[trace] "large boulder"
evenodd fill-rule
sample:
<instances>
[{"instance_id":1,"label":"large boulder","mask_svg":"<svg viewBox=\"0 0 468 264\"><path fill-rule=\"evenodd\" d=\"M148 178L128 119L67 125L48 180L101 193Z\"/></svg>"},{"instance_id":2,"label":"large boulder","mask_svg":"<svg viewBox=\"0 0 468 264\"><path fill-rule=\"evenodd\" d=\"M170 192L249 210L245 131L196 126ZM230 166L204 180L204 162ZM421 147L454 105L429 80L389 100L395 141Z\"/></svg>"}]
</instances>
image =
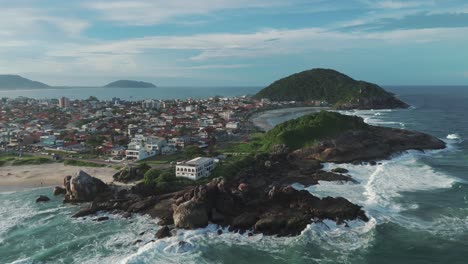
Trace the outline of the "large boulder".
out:
<instances>
[{"instance_id":1,"label":"large boulder","mask_svg":"<svg viewBox=\"0 0 468 264\"><path fill-rule=\"evenodd\" d=\"M176 207L174 211L173 216L175 227L186 229L190 229L206 227L208 224L209 219L208 216L207 209L204 203L199 202L192 200L190 200L183 203Z\"/></svg>"},{"instance_id":2,"label":"large boulder","mask_svg":"<svg viewBox=\"0 0 468 264\"><path fill-rule=\"evenodd\" d=\"M67 176L64 180L66 189L65 202L85 202L94 201L97 197L102 196L109 193L109 187L105 183L98 179L91 176L85 172L81 170L71 177Z\"/></svg>"},{"instance_id":3,"label":"large boulder","mask_svg":"<svg viewBox=\"0 0 468 264\"><path fill-rule=\"evenodd\" d=\"M58 186L57 185L54 189L53 193L55 196L59 195L66 194L66 189Z\"/></svg>"}]
</instances>

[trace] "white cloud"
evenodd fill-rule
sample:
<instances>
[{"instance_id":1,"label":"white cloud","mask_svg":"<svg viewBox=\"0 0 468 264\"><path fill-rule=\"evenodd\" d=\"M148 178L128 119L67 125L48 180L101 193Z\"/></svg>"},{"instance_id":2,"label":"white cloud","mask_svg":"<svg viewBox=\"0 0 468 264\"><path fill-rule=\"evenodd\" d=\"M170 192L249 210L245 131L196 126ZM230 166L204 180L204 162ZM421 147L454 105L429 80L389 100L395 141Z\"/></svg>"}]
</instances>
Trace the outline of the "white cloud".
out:
<instances>
[{"instance_id":1,"label":"white cloud","mask_svg":"<svg viewBox=\"0 0 468 264\"><path fill-rule=\"evenodd\" d=\"M468 28L445 28L398 30L382 32L333 32L318 28L307 28L292 30L268 30L247 34L222 33L214 34L197 34L189 36L159 36L140 38L96 44L63 46L49 51L46 55L54 57L81 57L96 56L103 57L117 55L136 56L147 53L152 50L187 50L199 52L186 58L191 60L198 61L227 58L244 58L261 57L282 54L292 54L306 51L337 50L379 45L396 45L424 43L440 41L460 40L461 35L468 36Z\"/></svg>"},{"instance_id":2,"label":"white cloud","mask_svg":"<svg viewBox=\"0 0 468 264\"><path fill-rule=\"evenodd\" d=\"M109 20L134 25L151 25L165 22L180 23L186 23L178 20L190 15L194 16L211 14L215 11L222 10L250 8L267 8L276 6L291 5L287 2L278 0L265 1L259 0L199 0L195 1L177 0L139 0L131 1L125 0L123 1L94 1L85 3L83 7L98 11L104 20Z\"/></svg>"},{"instance_id":3,"label":"white cloud","mask_svg":"<svg viewBox=\"0 0 468 264\"><path fill-rule=\"evenodd\" d=\"M372 8L383 9L400 9L417 8L431 6L435 5L435 2L430 0L420 1L405 1L387 0L379 1L363 0L364 4L365 3Z\"/></svg>"},{"instance_id":4,"label":"white cloud","mask_svg":"<svg viewBox=\"0 0 468 264\"><path fill-rule=\"evenodd\" d=\"M27 38L30 36L35 36L37 37L42 34L46 35L52 32L46 28L51 26L70 37L78 37L81 32L91 25L88 21L69 17L63 17L50 14L46 10L39 8L0 8L0 33L7 34L10 36L15 36L23 38Z\"/></svg>"}]
</instances>

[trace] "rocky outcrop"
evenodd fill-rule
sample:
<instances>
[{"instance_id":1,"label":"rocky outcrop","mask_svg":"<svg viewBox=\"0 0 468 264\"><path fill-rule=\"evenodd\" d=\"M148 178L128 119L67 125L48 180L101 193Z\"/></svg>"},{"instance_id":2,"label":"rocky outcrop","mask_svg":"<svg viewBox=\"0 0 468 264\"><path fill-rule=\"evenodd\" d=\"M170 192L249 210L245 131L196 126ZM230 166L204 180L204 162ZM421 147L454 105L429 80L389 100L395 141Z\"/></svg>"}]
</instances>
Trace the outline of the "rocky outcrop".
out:
<instances>
[{"instance_id":1,"label":"rocky outcrop","mask_svg":"<svg viewBox=\"0 0 468 264\"><path fill-rule=\"evenodd\" d=\"M80 170L73 177L69 176L65 177L64 181L64 185L66 190L65 198L64 202L89 202L94 200L99 197L105 197L109 195L110 191L109 187L105 183L100 180L96 178L92 177L84 171Z\"/></svg>"},{"instance_id":2,"label":"rocky outcrop","mask_svg":"<svg viewBox=\"0 0 468 264\"><path fill-rule=\"evenodd\" d=\"M155 237L158 239L166 238L167 237L171 237L172 235L170 231L170 228L168 226L164 226L162 227L156 232Z\"/></svg>"},{"instance_id":3,"label":"rocky outcrop","mask_svg":"<svg viewBox=\"0 0 468 264\"><path fill-rule=\"evenodd\" d=\"M346 163L351 162L373 161L387 158L394 154L400 153L409 150L432 150L445 148L446 144L442 141L432 136L423 133L400 129L379 127L371 127L367 130L347 131L342 133L333 139L325 140L315 146L301 149L293 153L300 158L313 159L324 162Z\"/></svg>"},{"instance_id":4,"label":"rocky outcrop","mask_svg":"<svg viewBox=\"0 0 468 264\"><path fill-rule=\"evenodd\" d=\"M50 200L50 198L46 196L42 195L41 195L36 199L36 203L45 202L51 201Z\"/></svg>"},{"instance_id":5,"label":"rocky outcrop","mask_svg":"<svg viewBox=\"0 0 468 264\"><path fill-rule=\"evenodd\" d=\"M54 196L61 195L67 194L66 193L66 189L62 187L57 186L55 187L53 192Z\"/></svg>"},{"instance_id":6,"label":"rocky outcrop","mask_svg":"<svg viewBox=\"0 0 468 264\"><path fill-rule=\"evenodd\" d=\"M388 109L403 108L407 108L410 106L397 98L392 96L372 96L360 95L360 96L348 102L334 105L336 109L345 110L356 109L360 110L377 109Z\"/></svg>"},{"instance_id":7,"label":"rocky outcrop","mask_svg":"<svg viewBox=\"0 0 468 264\"><path fill-rule=\"evenodd\" d=\"M318 198L306 191L301 191L291 188L290 184L296 182L315 184L320 180L340 180L347 181L352 179L345 175L322 171L320 163L315 161L297 160L279 147L274 155L263 154L252 157L252 164L240 170L234 177L227 179L218 178L212 179L208 184L184 187L176 192L160 195L147 196L149 191L138 185L129 192L120 191L111 199L104 201L95 201L88 207L75 214L75 218L103 211L115 212L117 211L146 214L159 219L159 225L185 229L190 229L206 227L210 223L215 223L225 227L234 232L245 233L248 229L250 234L257 233L282 236L297 235L311 222L323 219L330 219L341 223L353 219L368 220L362 208L342 198ZM169 230L162 230L160 236L167 235Z\"/></svg>"}]
</instances>

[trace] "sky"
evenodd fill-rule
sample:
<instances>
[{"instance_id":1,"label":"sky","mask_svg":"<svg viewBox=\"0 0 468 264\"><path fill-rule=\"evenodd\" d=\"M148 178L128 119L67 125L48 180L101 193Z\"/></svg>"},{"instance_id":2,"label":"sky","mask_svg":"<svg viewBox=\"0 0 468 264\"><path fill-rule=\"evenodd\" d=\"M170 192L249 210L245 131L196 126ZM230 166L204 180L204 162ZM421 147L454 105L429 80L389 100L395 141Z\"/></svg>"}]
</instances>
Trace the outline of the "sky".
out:
<instances>
[{"instance_id":1,"label":"sky","mask_svg":"<svg viewBox=\"0 0 468 264\"><path fill-rule=\"evenodd\" d=\"M300 71L315 68L332 68L358 79L385 85L468 85L468 1L464 0L217 0L130 0L113 1L93 0L72 1L54 0L0 0L0 74L17 74L52 85L102 85L118 79L129 79L149 81L161 86L265 86L278 79Z\"/></svg>"}]
</instances>

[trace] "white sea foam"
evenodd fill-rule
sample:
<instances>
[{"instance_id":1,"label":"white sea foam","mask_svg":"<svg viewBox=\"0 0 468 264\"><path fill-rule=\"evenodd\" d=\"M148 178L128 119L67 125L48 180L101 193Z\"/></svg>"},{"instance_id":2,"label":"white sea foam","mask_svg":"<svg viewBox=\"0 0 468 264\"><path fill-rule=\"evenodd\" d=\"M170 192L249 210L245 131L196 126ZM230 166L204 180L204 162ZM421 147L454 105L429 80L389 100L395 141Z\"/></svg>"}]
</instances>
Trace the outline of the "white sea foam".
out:
<instances>
[{"instance_id":1,"label":"white sea foam","mask_svg":"<svg viewBox=\"0 0 468 264\"><path fill-rule=\"evenodd\" d=\"M391 160L383 161L377 165L373 166L367 164L363 165L341 164L326 164L324 169L328 171L337 167L341 167L349 170L349 174L360 183L355 184L351 183L342 184L333 182L320 182L320 184L306 188L310 192L321 197L330 196L341 196L349 200L354 203L362 205L367 214L375 218L378 223L387 221L391 219L399 218L400 212L404 210L417 208L417 204L411 204L407 202L398 200L403 192L420 191L432 190L442 188L450 188L456 180L452 177L436 171L429 166L418 161L421 155L431 155L418 152L412 151L401 155Z\"/></svg>"},{"instance_id":2,"label":"white sea foam","mask_svg":"<svg viewBox=\"0 0 468 264\"><path fill-rule=\"evenodd\" d=\"M455 133L456 134L451 134L447 135L447 136L446 138L450 140L461 140L461 139L460 135L459 135Z\"/></svg>"}]
</instances>

